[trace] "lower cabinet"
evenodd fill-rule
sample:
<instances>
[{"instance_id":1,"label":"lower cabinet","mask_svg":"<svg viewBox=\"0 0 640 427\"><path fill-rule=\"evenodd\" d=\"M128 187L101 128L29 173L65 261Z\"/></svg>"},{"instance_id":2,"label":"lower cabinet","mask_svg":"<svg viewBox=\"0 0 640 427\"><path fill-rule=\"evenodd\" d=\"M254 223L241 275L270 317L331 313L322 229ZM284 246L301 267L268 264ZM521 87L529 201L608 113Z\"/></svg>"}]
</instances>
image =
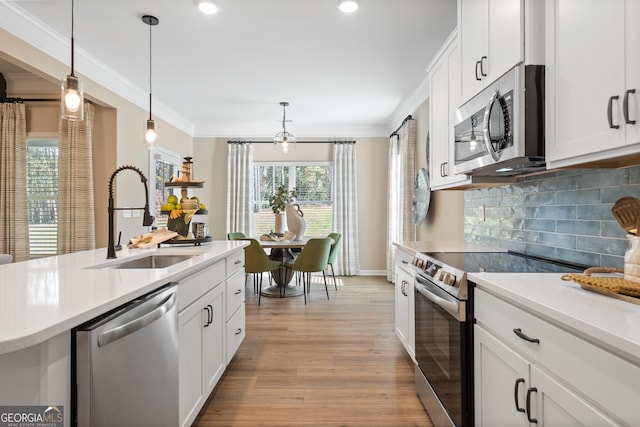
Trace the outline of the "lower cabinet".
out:
<instances>
[{"instance_id":1,"label":"lower cabinet","mask_svg":"<svg viewBox=\"0 0 640 427\"><path fill-rule=\"evenodd\" d=\"M409 254L397 249L395 257L395 328L396 334L404 346L411 358L415 361L415 341L414 310L415 298L413 280L413 275L408 269L412 258Z\"/></svg>"},{"instance_id":2,"label":"lower cabinet","mask_svg":"<svg viewBox=\"0 0 640 427\"><path fill-rule=\"evenodd\" d=\"M475 288L474 367L475 427L522 426L599 426L640 425L640 414L634 406L640 396L637 385L640 380L640 367L573 333L558 325L553 324L498 297Z\"/></svg>"}]
</instances>

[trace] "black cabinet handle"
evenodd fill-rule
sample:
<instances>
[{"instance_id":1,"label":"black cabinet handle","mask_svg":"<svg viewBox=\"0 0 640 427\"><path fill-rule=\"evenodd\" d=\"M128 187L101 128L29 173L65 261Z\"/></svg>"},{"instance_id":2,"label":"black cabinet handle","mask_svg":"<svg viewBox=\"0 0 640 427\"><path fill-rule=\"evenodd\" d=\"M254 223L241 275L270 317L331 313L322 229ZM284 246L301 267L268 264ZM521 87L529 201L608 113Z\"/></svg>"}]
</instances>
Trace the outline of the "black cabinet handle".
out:
<instances>
[{"instance_id":1,"label":"black cabinet handle","mask_svg":"<svg viewBox=\"0 0 640 427\"><path fill-rule=\"evenodd\" d=\"M630 120L629 117L629 94L633 94L637 91L634 89L630 89L626 91L625 92L623 103L623 113L626 125L627 124L632 124L630 125L636 124L636 120Z\"/></svg>"},{"instance_id":2,"label":"black cabinet handle","mask_svg":"<svg viewBox=\"0 0 640 427\"><path fill-rule=\"evenodd\" d=\"M481 76L486 77L487 75L484 71L484 63L487 58L487 56L482 56L480 62L480 70Z\"/></svg>"},{"instance_id":3,"label":"black cabinet handle","mask_svg":"<svg viewBox=\"0 0 640 427\"><path fill-rule=\"evenodd\" d=\"M242 329L240 328L238 328L235 334L236 335L240 335L242 333Z\"/></svg>"},{"instance_id":4,"label":"black cabinet handle","mask_svg":"<svg viewBox=\"0 0 640 427\"><path fill-rule=\"evenodd\" d=\"M538 343L541 341L540 340L536 338L532 338L528 336L523 333L522 332L521 328L515 328L517 329L513 329L513 332L520 338L529 342L534 343Z\"/></svg>"},{"instance_id":5,"label":"black cabinet handle","mask_svg":"<svg viewBox=\"0 0 640 427\"><path fill-rule=\"evenodd\" d=\"M204 327L208 327L211 323L211 318L210 305L207 305L204 309L207 313L207 317L206 322L204 326Z\"/></svg>"},{"instance_id":6,"label":"black cabinet handle","mask_svg":"<svg viewBox=\"0 0 640 427\"><path fill-rule=\"evenodd\" d=\"M525 412L524 408L519 407L518 394L519 386L522 382L523 385L525 381L524 378L519 378L515 380L514 393L514 399L516 410L519 412Z\"/></svg>"},{"instance_id":7,"label":"black cabinet handle","mask_svg":"<svg viewBox=\"0 0 640 427\"><path fill-rule=\"evenodd\" d=\"M409 264L409 262L405 260L400 261L404 264Z\"/></svg>"},{"instance_id":8,"label":"black cabinet handle","mask_svg":"<svg viewBox=\"0 0 640 427\"><path fill-rule=\"evenodd\" d=\"M612 129L618 129L620 125L614 125L613 122L613 114L612 107L613 101L619 99L619 96L615 95L609 98L607 110L607 115L609 126Z\"/></svg>"},{"instance_id":9,"label":"black cabinet handle","mask_svg":"<svg viewBox=\"0 0 640 427\"><path fill-rule=\"evenodd\" d=\"M481 77L479 77L478 70L479 66L481 66L481 65L480 61L476 61L475 68L475 76L477 81L480 81L481 79Z\"/></svg>"},{"instance_id":10,"label":"black cabinet handle","mask_svg":"<svg viewBox=\"0 0 640 427\"><path fill-rule=\"evenodd\" d=\"M538 391L536 387L531 387L527 390L526 401L526 408L527 418L530 423L537 424L537 419L531 417L531 394Z\"/></svg>"},{"instance_id":11,"label":"black cabinet handle","mask_svg":"<svg viewBox=\"0 0 640 427\"><path fill-rule=\"evenodd\" d=\"M236 296L237 295L242 293L242 291L243 290L239 289L235 291Z\"/></svg>"}]
</instances>

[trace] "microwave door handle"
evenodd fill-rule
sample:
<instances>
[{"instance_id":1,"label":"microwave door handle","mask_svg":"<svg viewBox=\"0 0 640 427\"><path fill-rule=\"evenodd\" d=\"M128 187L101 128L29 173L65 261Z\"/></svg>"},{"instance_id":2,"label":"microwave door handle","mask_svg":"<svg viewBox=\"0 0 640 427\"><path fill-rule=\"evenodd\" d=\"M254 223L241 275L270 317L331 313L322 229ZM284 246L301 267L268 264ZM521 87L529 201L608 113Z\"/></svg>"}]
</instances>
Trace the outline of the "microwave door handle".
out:
<instances>
[{"instance_id":1,"label":"microwave door handle","mask_svg":"<svg viewBox=\"0 0 640 427\"><path fill-rule=\"evenodd\" d=\"M499 153L494 149L491 141L490 128L490 121L491 111L492 107L499 98L500 96L499 91L496 90L490 98L485 110L484 119L484 127L483 132L485 145L488 152L495 162L499 160Z\"/></svg>"}]
</instances>

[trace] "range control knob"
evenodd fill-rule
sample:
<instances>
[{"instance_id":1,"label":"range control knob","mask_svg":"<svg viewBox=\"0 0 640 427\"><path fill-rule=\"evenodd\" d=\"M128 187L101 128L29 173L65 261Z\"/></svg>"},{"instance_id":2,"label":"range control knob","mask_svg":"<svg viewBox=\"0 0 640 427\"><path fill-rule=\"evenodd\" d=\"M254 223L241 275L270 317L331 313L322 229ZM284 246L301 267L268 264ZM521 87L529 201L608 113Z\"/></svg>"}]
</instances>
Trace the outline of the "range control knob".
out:
<instances>
[{"instance_id":1,"label":"range control knob","mask_svg":"<svg viewBox=\"0 0 640 427\"><path fill-rule=\"evenodd\" d=\"M438 279L447 285L452 286L454 286L456 281L456 276L453 274L443 271L441 271L439 276Z\"/></svg>"}]
</instances>

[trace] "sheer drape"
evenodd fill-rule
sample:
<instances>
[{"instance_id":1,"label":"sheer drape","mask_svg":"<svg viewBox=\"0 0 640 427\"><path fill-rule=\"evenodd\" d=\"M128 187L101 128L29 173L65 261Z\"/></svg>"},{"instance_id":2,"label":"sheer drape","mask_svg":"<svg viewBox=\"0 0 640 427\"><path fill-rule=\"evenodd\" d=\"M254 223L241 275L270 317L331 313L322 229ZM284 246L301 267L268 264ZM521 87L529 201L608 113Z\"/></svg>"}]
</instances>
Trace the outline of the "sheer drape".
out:
<instances>
[{"instance_id":1,"label":"sheer drape","mask_svg":"<svg viewBox=\"0 0 640 427\"><path fill-rule=\"evenodd\" d=\"M58 194L58 222L57 253L62 254L84 250L95 249L95 236L94 195L92 165L92 141L95 110L93 105L85 103L85 120L79 121L59 120Z\"/></svg>"},{"instance_id":2,"label":"sheer drape","mask_svg":"<svg viewBox=\"0 0 640 427\"><path fill-rule=\"evenodd\" d=\"M390 140L388 170L388 189L387 244L387 280L394 282L394 265L395 247L392 242L415 241L416 232L412 214L413 186L415 175L415 153L417 141L417 127L415 119L408 119L401 127L396 134L392 135Z\"/></svg>"},{"instance_id":3,"label":"sheer drape","mask_svg":"<svg viewBox=\"0 0 640 427\"><path fill-rule=\"evenodd\" d=\"M228 173L227 186L227 214L226 227L227 233L232 232L241 232L248 236L252 235L253 225L253 146L249 143L228 143L228 162L227 169Z\"/></svg>"},{"instance_id":4,"label":"sheer drape","mask_svg":"<svg viewBox=\"0 0 640 427\"><path fill-rule=\"evenodd\" d=\"M0 103L0 110L0 253L11 254L16 262L29 259L29 227L27 197L26 164L26 137L27 133L26 122L26 109L24 104L14 103Z\"/></svg>"},{"instance_id":5,"label":"sheer drape","mask_svg":"<svg viewBox=\"0 0 640 427\"><path fill-rule=\"evenodd\" d=\"M360 270L359 260L357 214L357 191L355 143L335 143L333 149L333 180L334 192L333 215L333 226L334 232L342 234L341 246L338 251L335 266L336 274L348 276L358 275Z\"/></svg>"}]
</instances>

